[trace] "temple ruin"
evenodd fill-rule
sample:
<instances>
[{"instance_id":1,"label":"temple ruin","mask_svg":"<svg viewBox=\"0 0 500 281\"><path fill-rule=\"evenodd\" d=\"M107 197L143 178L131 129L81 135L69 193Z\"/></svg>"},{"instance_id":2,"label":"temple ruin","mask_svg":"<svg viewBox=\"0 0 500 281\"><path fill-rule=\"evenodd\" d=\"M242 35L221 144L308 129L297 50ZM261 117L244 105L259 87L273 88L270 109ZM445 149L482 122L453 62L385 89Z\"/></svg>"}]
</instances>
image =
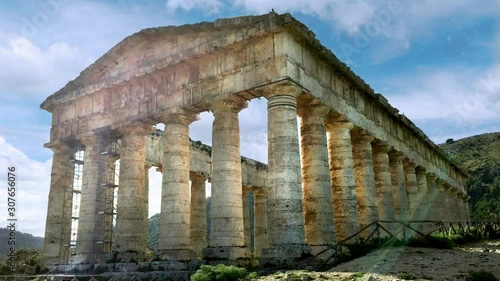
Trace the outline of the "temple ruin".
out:
<instances>
[{"instance_id":1,"label":"temple ruin","mask_svg":"<svg viewBox=\"0 0 500 281\"><path fill-rule=\"evenodd\" d=\"M230 261L246 259L273 261L316 253L326 246L345 239L373 221L385 221L387 229L395 228L389 221L425 220L451 222L467 222L470 218L465 187L466 174L418 128L315 39L314 33L288 14L270 14L223 19L196 24L145 29L124 39L81 73L77 78L45 100L40 106L52 114L51 141L44 146L54 151L43 254L47 264L125 262L145 260L148 249L148 169L154 165L162 175L159 249L153 254L159 261L189 261L201 258ZM267 99L268 125L268 165L241 156L238 112L245 109L248 101L260 97ZM211 147L189 139L189 125L199 119L198 113L210 110L214 116ZM207 179L211 184L211 228L208 242L206 230L205 187ZM254 222L250 228L248 193L253 196ZM153 130L153 124L165 124L164 132Z\"/></svg>"}]
</instances>

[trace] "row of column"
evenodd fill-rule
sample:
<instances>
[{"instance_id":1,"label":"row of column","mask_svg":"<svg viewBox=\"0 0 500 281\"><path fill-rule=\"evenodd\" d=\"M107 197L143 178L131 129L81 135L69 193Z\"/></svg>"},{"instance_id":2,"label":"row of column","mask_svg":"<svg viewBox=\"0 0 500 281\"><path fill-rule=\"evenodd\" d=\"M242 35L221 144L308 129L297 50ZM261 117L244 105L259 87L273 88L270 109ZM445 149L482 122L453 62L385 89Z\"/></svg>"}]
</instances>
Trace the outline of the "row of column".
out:
<instances>
[{"instance_id":1,"label":"row of column","mask_svg":"<svg viewBox=\"0 0 500 281\"><path fill-rule=\"evenodd\" d=\"M461 220L468 220L466 204L453 192L459 193L420 167L417 167L401 154L340 117L330 117L328 108L318 104L301 111L300 146L297 122L297 98L303 91L295 86L280 85L271 88L265 93L268 100L268 153L270 186L267 196L258 192L255 197L255 252L264 257L297 257L338 241L348 240L352 234L376 220L387 221L417 219L449 219L458 215ZM183 109L164 116L161 121L165 124L162 163L162 188L159 255L161 259L178 260L191 260L201 253L206 257L232 260L249 257L248 223L245 219L248 206L244 205L242 185L238 112L246 107L246 101L235 99L216 103L211 108L214 115L212 149L212 181L211 230L208 245L204 239L205 229L204 176L190 174L189 159L189 124L198 119L196 114ZM120 184L114 248L119 260L144 258L147 247L147 200L145 156L145 137L152 127L139 122L120 128L122 138L120 168ZM90 236L95 228L95 197L97 185L97 140L93 136L80 140L85 146L85 161L77 249L78 262L89 262L91 253L95 253L95 245ZM57 200L55 191L62 166L59 155L54 155L52 182L49 204ZM47 220L47 229L58 223Z\"/></svg>"}]
</instances>

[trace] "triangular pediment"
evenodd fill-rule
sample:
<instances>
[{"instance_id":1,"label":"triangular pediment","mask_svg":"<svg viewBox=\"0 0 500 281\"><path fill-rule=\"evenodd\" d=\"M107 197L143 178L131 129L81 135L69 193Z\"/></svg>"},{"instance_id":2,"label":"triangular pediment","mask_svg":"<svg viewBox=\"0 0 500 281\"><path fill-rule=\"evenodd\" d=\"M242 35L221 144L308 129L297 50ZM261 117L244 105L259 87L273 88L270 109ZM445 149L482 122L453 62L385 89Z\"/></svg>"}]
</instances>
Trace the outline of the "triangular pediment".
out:
<instances>
[{"instance_id":1,"label":"triangular pediment","mask_svg":"<svg viewBox=\"0 0 500 281\"><path fill-rule=\"evenodd\" d=\"M293 22L302 25L288 14L280 15L273 13L262 15L220 19L213 22L204 22L196 24L190 24L179 26L170 26L144 29L125 38L84 70L73 80L69 82L61 89L49 97L42 103L41 108L50 110L53 105L67 98L74 98L81 95L79 89L93 84L96 90L116 85L133 77L138 77L179 62L202 56L245 40L265 35L283 29L286 24Z\"/></svg>"}]
</instances>

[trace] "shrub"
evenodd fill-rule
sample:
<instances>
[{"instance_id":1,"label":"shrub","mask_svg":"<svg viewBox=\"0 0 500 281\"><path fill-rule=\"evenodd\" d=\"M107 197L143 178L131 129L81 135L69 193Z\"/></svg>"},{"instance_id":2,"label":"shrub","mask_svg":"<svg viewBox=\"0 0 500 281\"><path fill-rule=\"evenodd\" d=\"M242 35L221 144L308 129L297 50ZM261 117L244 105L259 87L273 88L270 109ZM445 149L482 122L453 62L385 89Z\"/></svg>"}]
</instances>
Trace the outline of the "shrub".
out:
<instances>
[{"instance_id":1,"label":"shrub","mask_svg":"<svg viewBox=\"0 0 500 281\"><path fill-rule=\"evenodd\" d=\"M220 280L229 281L236 281L249 276L249 275L246 269L233 266L228 266L220 264L215 266L206 265L202 265L191 277L191 281L216 281ZM255 278L255 274L251 274L250 277Z\"/></svg>"},{"instance_id":2,"label":"shrub","mask_svg":"<svg viewBox=\"0 0 500 281\"><path fill-rule=\"evenodd\" d=\"M448 237L434 236L427 236L425 237L418 237L412 238L408 241L408 245L414 247L425 247L443 249L451 249L457 245Z\"/></svg>"},{"instance_id":3,"label":"shrub","mask_svg":"<svg viewBox=\"0 0 500 281\"><path fill-rule=\"evenodd\" d=\"M469 271L468 275L467 275L465 280L468 281L498 281L498 280L492 273L484 271L485 270L481 270L479 271Z\"/></svg>"}]
</instances>

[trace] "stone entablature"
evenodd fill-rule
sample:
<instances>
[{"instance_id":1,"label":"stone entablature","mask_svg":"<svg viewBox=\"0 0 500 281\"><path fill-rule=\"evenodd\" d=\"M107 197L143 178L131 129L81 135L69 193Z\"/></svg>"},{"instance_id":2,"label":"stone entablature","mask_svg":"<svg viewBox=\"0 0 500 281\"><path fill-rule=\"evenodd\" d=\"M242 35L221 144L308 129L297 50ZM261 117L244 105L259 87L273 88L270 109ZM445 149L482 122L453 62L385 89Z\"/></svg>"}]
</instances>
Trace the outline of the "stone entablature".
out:
<instances>
[{"instance_id":1,"label":"stone entablature","mask_svg":"<svg viewBox=\"0 0 500 281\"><path fill-rule=\"evenodd\" d=\"M162 209L159 258L165 260L190 260L200 255L212 259L238 260L250 258L249 238L248 191L255 191L255 248L252 254L265 262L278 263L321 250L326 245L345 239L373 220L410 220L421 219L466 221L470 218L464 184L467 175L414 125L316 40L313 32L289 15L271 14L218 20L213 23L146 29L126 38L65 86L42 103L41 107L52 113L52 128L48 146L55 151L54 169L64 169L59 153L70 139L83 144L85 151L82 198L86 203L79 227L80 240L76 247L78 262L92 262L96 246L89 247L88 238L101 222L92 201L96 195L103 158L95 134L104 130L115 132L121 141L120 160L120 188L118 196L117 233L113 251L119 260L141 259L145 253L145 233L134 233L147 219L146 173L149 165L157 165L162 172ZM240 156L238 111L245 110L248 100L260 97L268 99L268 166ZM209 242L197 243L191 235L199 235L204 228L190 225L190 220L200 223L205 210L195 207L203 198L204 178L210 178L212 185L212 226ZM214 115L212 148L189 140L189 125L199 118L196 114L210 110ZM56 251L66 238L58 234L56 225L64 220L62 216L56 219L57 210L49 210L47 221L55 230L47 229L45 255L49 262L62 259ZM51 184L49 206L65 197L57 185L61 180L56 172ZM156 123L165 123L164 137L148 133ZM300 131L296 121L297 115L301 117Z\"/></svg>"}]
</instances>

